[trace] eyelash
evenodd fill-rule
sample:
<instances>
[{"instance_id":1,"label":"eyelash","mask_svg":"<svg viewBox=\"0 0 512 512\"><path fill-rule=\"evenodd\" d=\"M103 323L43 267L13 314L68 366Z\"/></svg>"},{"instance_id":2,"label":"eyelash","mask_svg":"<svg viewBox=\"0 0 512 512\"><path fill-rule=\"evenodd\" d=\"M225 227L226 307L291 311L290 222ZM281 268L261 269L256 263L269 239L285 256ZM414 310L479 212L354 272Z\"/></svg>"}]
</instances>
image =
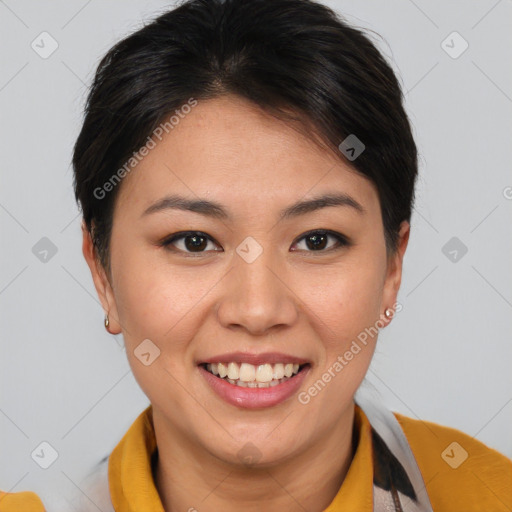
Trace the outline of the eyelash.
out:
<instances>
[{"instance_id":1,"label":"eyelash","mask_svg":"<svg viewBox=\"0 0 512 512\"><path fill-rule=\"evenodd\" d=\"M321 249L317 251L313 250L305 250L305 252L316 253L326 253L346 247L351 245L350 241L343 235L334 231L322 229L316 229L308 232L302 235L293 245L295 245L308 237L314 235L326 235L333 238L337 241L337 245L326 249ZM195 252L178 249L172 247L172 244L178 240L182 240L189 236L198 236L206 238L211 242L216 243L210 236L203 232L199 231L186 231L173 234L158 244L164 247L168 250L174 252L183 253L187 255L196 255L203 254L210 251L199 251ZM218 253L223 251L214 251Z\"/></svg>"}]
</instances>

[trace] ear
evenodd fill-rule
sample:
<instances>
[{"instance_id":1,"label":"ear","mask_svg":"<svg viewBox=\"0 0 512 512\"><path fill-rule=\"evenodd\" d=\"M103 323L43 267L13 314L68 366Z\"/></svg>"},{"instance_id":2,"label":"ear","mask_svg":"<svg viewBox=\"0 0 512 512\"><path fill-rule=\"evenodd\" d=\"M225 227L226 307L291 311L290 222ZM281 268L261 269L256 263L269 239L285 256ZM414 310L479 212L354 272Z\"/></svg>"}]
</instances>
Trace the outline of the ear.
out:
<instances>
[{"instance_id":1,"label":"ear","mask_svg":"<svg viewBox=\"0 0 512 512\"><path fill-rule=\"evenodd\" d=\"M109 315L109 324L108 331L112 334L117 334L121 333L121 327L118 318L118 313L112 286L103 267L100 263L93 243L91 235L82 219L82 234L83 236L82 251L90 270L97 293L105 313Z\"/></svg>"},{"instance_id":2,"label":"ear","mask_svg":"<svg viewBox=\"0 0 512 512\"><path fill-rule=\"evenodd\" d=\"M388 325L396 311L400 311L401 306L396 307L398 292L401 284L403 260L406 249L408 244L410 232L410 224L406 221L402 221L400 227L396 250L388 256L387 268L383 292L382 304L383 312L388 308L393 310L391 317L387 319L383 314L381 317Z\"/></svg>"}]
</instances>

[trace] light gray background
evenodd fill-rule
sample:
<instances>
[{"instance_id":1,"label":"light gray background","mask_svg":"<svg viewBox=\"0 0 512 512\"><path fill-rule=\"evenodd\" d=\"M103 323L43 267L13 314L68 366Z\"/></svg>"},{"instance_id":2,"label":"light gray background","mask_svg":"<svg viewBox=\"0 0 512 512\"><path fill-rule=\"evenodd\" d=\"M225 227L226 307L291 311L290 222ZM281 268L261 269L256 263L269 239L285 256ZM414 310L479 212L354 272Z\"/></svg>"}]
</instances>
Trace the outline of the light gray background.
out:
<instances>
[{"instance_id":1,"label":"light gray background","mask_svg":"<svg viewBox=\"0 0 512 512\"><path fill-rule=\"evenodd\" d=\"M381 334L377 351L368 375L392 410L457 428L512 457L512 239L511 234L512 198L512 1L343 0L326 2L359 26L377 31L385 40L375 39L400 76L421 156L421 171L400 299L404 308ZM103 328L103 313L81 250L80 220L71 189L71 150L81 124L83 102L97 62L114 43L166 8L167 1L58 1L48 2L0 0L0 53L1 162L0 213L1 236L0 297L1 316L0 489L13 492L25 490L71 492L93 465L111 450L148 402L131 375L121 337L110 336ZM44 471L31 459L31 452L44 440L58 451L58 460ZM60 46L48 59L42 59L30 46L42 31L48 31ZM469 48L455 60L440 45L455 30L469 43ZM32 253L32 247L44 236L57 246L57 253L44 264ZM441 250L454 235L468 247L468 253L453 263ZM461 48L460 41L447 40L453 51Z\"/></svg>"}]
</instances>

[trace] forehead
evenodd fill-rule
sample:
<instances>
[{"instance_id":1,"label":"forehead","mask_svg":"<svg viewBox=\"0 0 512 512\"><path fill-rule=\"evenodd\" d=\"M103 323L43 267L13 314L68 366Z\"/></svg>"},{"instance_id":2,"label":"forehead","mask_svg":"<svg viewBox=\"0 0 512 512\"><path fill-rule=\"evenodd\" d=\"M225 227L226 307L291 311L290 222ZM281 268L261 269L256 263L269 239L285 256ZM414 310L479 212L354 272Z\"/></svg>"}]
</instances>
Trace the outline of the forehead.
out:
<instances>
[{"instance_id":1,"label":"forehead","mask_svg":"<svg viewBox=\"0 0 512 512\"><path fill-rule=\"evenodd\" d=\"M356 172L344 161L316 144L313 139L295 129L291 125L264 112L249 101L233 96L227 96L197 103L186 115L182 113L174 127L162 135L160 140L154 137L156 144L124 178L115 209L128 207L142 212L149 204L168 193L178 192L191 197L209 197L224 204L237 203L238 209L254 211L255 205L260 205L261 211L266 211L269 202L276 201L282 206L304 196L336 191L350 194L368 210L375 209L378 198L375 188L371 182Z\"/></svg>"}]
</instances>

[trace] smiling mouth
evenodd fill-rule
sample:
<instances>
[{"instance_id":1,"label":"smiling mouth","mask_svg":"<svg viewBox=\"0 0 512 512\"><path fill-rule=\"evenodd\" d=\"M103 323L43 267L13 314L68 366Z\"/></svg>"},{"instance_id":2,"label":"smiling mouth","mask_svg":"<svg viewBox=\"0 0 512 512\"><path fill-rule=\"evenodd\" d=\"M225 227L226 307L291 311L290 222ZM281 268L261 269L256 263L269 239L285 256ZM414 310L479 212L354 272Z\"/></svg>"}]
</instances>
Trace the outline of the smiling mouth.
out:
<instances>
[{"instance_id":1,"label":"smiling mouth","mask_svg":"<svg viewBox=\"0 0 512 512\"><path fill-rule=\"evenodd\" d=\"M246 363L229 362L231 363L203 363L199 365L216 377L229 383L240 387L255 388L264 388L273 387L292 379L299 373L309 366L309 363L301 364L285 363L254 365Z\"/></svg>"}]
</instances>

